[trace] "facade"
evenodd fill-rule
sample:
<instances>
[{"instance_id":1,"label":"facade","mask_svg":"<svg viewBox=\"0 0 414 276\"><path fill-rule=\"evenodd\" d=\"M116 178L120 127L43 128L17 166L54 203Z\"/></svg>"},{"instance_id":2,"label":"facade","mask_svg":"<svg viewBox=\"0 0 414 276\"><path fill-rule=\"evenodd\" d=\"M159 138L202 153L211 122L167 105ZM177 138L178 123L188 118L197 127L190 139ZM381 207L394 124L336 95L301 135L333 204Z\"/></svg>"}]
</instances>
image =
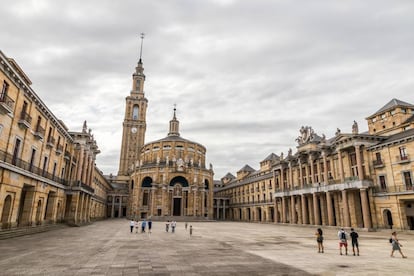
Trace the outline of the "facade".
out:
<instances>
[{"instance_id":1,"label":"facade","mask_svg":"<svg viewBox=\"0 0 414 276\"><path fill-rule=\"evenodd\" d=\"M289 149L287 156L272 154L262 161L258 171L246 166L237 173L237 178L228 173L215 187L215 217L219 219L332 226L355 227L370 229L377 228L414 229L414 199L413 182L414 160L411 155L414 150L414 105L399 100L393 99L374 114L366 118L368 125L368 132L359 134L358 125L354 122L351 133L343 133L338 129L334 137L326 139L325 135L318 136L311 127L302 127L296 141L298 145L295 154Z\"/></svg>"},{"instance_id":2,"label":"facade","mask_svg":"<svg viewBox=\"0 0 414 276\"><path fill-rule=\"evenodd\" d=\"M106 193L112 189L102 174L95 166L95 158L99 151L91 131L86 128L86 121L81 132L69 132L65 124L52 113L30 86L31 81L13 59L8 58L0 50L0 83L1 87L0 100L0 208L1 228L9 228L40 225L61 222L80 224L96 219L104 218L106 214Z\"/></svg>"},{"instance_id":3,"label":"facade","mask_svg":"<svg viewBox=\"0 0 414 276\"><path fill-rule=\"evenodd\" d=\"M146 118L146 111L148 102L144 94L144 88L145 76L141 58L132 77L132 88L130 95L126 97L126 104L121 151L118 175L109 179L119 187L117 195L108 196L108 202L114 210L118 207L122 212L118 212L118 216L127 216L133 218L141 218L164 219L171 216L179 217L206 218L211 218L213 210L213 170L211 165L207 169L205 162L206 148L200 144L181 137L179 131L179 122L176 117L176 108L170 124L168 136L160 140L145 144ZM125 208L125 190L121 187L128 187L128 197L127 205ZM115 210L111 215L116 217Z\"/></svg>"}]
</instances>

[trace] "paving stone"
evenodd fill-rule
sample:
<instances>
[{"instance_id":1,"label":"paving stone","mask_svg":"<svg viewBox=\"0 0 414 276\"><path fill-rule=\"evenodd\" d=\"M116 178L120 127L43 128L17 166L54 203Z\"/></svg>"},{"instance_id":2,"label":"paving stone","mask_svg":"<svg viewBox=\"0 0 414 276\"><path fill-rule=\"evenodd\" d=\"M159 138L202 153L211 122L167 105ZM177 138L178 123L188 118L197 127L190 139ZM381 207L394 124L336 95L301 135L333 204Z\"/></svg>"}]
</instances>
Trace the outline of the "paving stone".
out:
<instances>
[{"instance_id":1,"label":"paving stone","mask_svg":"<svg viewBox=\"0 0 414 276\"><path fill-rule=\"evenodd\" d=\"M234 275L264 276L271 275L412 275L414 264L414 236L411 232L399 233L399 237L404 246L402 249L409 258L403 259L396 253L394 258L390 258L391 247L388 242L389 231L373 232L359 232L361 256L338 256L337 228L324 228L325 246L325 254L318 254L314 233L315 227L300 227L284 225L229 222L192 222L194 234L191 238L179 222L175 234L164 232L164 222L153 222L153 233L129 234L129 221L122 219L96 222L88 226L72 228L65 228L43 233L0 241L0 275L129 275L187 276Z\"/></svg>"}]
</instances>

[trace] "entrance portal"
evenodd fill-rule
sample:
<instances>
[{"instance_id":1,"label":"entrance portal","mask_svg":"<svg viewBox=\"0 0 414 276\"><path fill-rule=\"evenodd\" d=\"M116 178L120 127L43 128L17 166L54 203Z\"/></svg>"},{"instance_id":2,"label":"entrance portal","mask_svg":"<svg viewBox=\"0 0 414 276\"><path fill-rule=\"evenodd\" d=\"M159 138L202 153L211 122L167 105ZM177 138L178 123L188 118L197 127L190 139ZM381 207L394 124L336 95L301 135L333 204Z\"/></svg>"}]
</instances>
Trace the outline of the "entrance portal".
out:
<instances>
[{"instance_id":1,"label":"entrance portal","mask_svg":"<svg viewBox=\"0 0 414 276\"><path fill-rule=\"evenodd\" d=\"M174 203L173 210L173 216L181 216L181 198L174 198L174 200L173 205Z\"/></svg>"}]
</instances>

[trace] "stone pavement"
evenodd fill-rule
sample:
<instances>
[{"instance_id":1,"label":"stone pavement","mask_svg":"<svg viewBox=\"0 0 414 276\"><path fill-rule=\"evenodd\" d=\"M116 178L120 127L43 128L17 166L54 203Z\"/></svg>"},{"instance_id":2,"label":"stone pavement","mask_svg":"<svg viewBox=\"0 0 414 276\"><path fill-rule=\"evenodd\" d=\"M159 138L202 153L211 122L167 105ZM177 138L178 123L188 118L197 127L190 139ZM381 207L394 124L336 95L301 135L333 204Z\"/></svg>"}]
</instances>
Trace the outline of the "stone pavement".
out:
<instances>
[{"instance_id":1,"label":"stone pavement","mask_svg":"<svg viewBox=\"0 0 414 276\"><path fill-rule=\"evenodd\" d=\"M402 251L409 257L403 260L397 252L394 258L390 257L391 246L388 241L390 231L372 232L360 232L360 256L339 256L336 228L324 228L325 244L325 254L318 254L314 233L316 228L283 225L229 222L192 222L193 230L192 237L184 227L184 223L177 223L176 233L166 233L164 222L153 222L153 233L129 233L129 220L119 219L95 222L87 226L75 228L66 228L43 233L9 239L0 241L0 275L166 275L352 275L414 275L414 235L410 233L399 233L400 240L404 246Z\"/></svg>"}]
</instances>

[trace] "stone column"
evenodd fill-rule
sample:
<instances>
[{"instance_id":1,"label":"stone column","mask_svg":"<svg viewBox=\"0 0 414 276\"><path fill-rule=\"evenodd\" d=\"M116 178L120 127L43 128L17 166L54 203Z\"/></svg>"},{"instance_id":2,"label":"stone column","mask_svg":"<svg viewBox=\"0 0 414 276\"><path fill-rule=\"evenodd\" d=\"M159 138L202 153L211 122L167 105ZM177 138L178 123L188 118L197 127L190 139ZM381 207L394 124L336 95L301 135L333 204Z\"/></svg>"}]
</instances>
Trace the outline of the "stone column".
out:
<instances>
[{"instance_id":1,"label":"stone column","mask_svg":"<svg viewBox=\"0 0 414 276\"><path fill-rule=\"evenodd\" d=\"M290 223L292 224L296 223L296 209L295 202L295 198L292 194L291 199L291 219Z\"/></svg>"},{"instance_id":2,"label":"stone column","mask_svg":"<svg viewBox=\"0 0 414 276\"><path fill-rule=\"evenodd\" d=\"M326 194L327 206L328 224L330 226L334 226L334 218L332 202L331 192L327 191Z\"/></svg>"},{"instance_id":3,"label":"stone column","mask_svg":"<svg viewBox=\"0 0 414 276\"><path fill-rule=\"evenodd\" d=\"M197 190L198 189L194 188L193 203L193 216L196 216L196 208L197 206L196 207L197 197L196 199L197 195Z\"/></svg>"},{"instance_id":4,"label":"stone column","mask_svg":"<svg viewBox=\"0 0 414 276\"><path fill-rule=\"evenodd\" d=\"M83 164L83 160L84 150L82 145L79 145L79 151L77 161L77 165L76 163L77 168L76 179L77 181L81 181L82 180L81 176L82 177Z\"/></svg>"},{"instance_id":5,"label":"stone column","mask_svg":"<svg viewBox=\"0 0 414 276\"><path fill-rule=\"evenodd\" d=\"M163 183L162 188L162 200L161 211L161 215L163 216L165 215L165 211L166 195L167 188ZM185 192L183 192L184 196L185 198ZM186 198L183 200L187 200ZM185 213L184 215L186 215Z\"/></svg>"},{"instance_id":6,"label":"stone column","mask_svg":"<svg viewBox=\"0 0 414 276\"><path fill-rule=\"evenodd\" d=\"M321 169L321 165L319 160L316 160L317 170L317 179L318 177L317 181L316 181L316 178L315 180L316 182L320 183L319 184L323 182L322 179Z\"/></svg>"},{"instance_id":7,"label":"stone column","mask_svg":"<svg viewBox=\"0 0 414 276\"><path fill-rule=\"evenodd\" d=\"M202 196L202 200L201 198L202 202L201 207L202 217L206 216L205 215L205 195L206 191L204 190L201 192Z\"/></svg>"},{"instance_id":8,"label":"stone column","mask_svg":"<svg viewBox=\"0 0 414 276\"><path fill-rule=\"evenodd\" d=\"M305 175L306 181L304 181L304 186L306 183L306 185L310 184L309 181L309 174L310 176L309 167L309 163L306 163L305 166Z\"/></svg>"},{"instance_id":9,"label":"stone column","mask_svg":"<svg viewBox=\"0 0 414 276\"><path fill-rule=\"evenodd\" d=\"M223 200L223 209L222 207L223 213L222 211L223 215L222 218L223 216L223 220L227 219L226 218L225 214L226 208L226 202L224 198Z\"/></svg>"},{"instance_id":10,"label":"stone column","mask_svg":"<svg viewBox=\"0 0 414 276\"><path fill-rule=\"evenodd\" d=\"M307 206L308 211L307 215L309 216L309 224L313 225L317 224L315 222L314 216L313 205L313 196L311 196L307 197L307 199L308 206Z\"/></svg>"},{"instance_id":11,"label":"stone column","mask_svg":"<svg viewBox=\"0 0 414 276\"><path fill-rule=\"evenodd\" d=\"M362 211L364 224L364 228L370 229L371 227L372 229L371 218L370 209L368 201L367 192L367 190L365 189L360 189L361 203L362 207Z\"/></svg>"},{"instance_id":12,"label":"stone column","mask_svg":"<svg viewBox=\"0 0 414 276\"><path fill-rule=\"evenodd\" d=\"M302 187L303 189L304 183L303 179L302 164L300 158L299 160L299 171L300 183L300 187Z\"/></svg>"},{"instance_id":13,"label":"stone column","mask_svg":"<svg viewBox=\"0 0 414 276\"><path fill-rule=\"evenodd\" d=\"M286 223L287 222L286 207L286 201L284 195L282 198L282 223Z\"/></svg>"},{"instance_id":14,"label":"stone column","mask_svg":"<svg viewBox=\"0 0 414 276\"><path fill-rule=\"evenodd\" d=\"M344 172L343 167L342 154L341 150L338 150L338 157L339 173L341 183L345 182L344 181Z\"/></svg>"},{"instance_id":15,"label":"stone column","mask_svg":"<svg viewBox=\"0 0 414 276\"><path fill-rule=\"evenodd\" d=\"M284 177L284 171L282 166L281 168L281 173L280 177L281 181L281 184L283 188L284 191L286 188L284 181L285 180Z\"/></svg>"},{"instance_id":16,"label":"stone column","mask_svg":"<svg viewBox=\"0 0 414 276\"><path fill-rule=\"evenodd\" d=\"M348 203L347 195L347 191L345 190L343 190L342 193L342 203L343 211L344 221L345 227L350 227L350 217Z\"/></svg>"},{"instance_id":17,"label":"stone column","mask_svg":"<svg viewBox=\"0 0 414 276\"><path fill-rule=\"evenodd\" d=\"M289 162L289 181L288 186L292 187L293 189L294 185L293 176L293 171L291 162Z\"/></svg>"},{"instance_id":18,"label":"stone column","mask_svg":"<svg viewBox=\"0 0 414 276\"><path fill-rule=\"evenodd\" d=\"M308 209L306 205L306 195L302 194L301 196L302 214L302 224L308 224L309 222L308 213Z\"/></svg>"},{"instance_id":19,"label":"stone column","mask_svg":"<svg viewBox=\"0 0 414 276\"><path fill-rule=\"evenodd\" d=\"M309 155L309 158L308 163L310 164L310 168L311 180L312 184L316 182L315 179L314 174L315 176L314 169L313 159L312 155Z\"/></svg>"},{"instance_id":20,"label":"stone column","mask_svg":"<svg viewBox=\"0 0 414 276\"><path fill-rule=\"evenodd\" d=\"M112 196L112 200L111 213L111 218L114 218L114 214L115 200L115 196Z\"/></svg>"},{"instance_id":21,"label":"stone column","mask_svg":"<svg viewBox=\"0 0 414 276\"><path fill-rule=\"evenodd\" d=\"M363 165L362 167L361 153L360 151L361 145L356 145L355 148L356 155L356 159L358 171L358 177L361 182L364 178Z\"/></svg>"},{"instance_id":22,"label":"stone column","mask_svg":"<svg viewBox=\"0 0 414 276\"><path fill-rule=\"evenodd\" d=\"M149 215L152 216L153 216L153 212L155 211L153 211L155 207L155 195L156 189L155 187L151 187L151 206L149 208Z\"/></svg>"},{"instance_id":23,"label":"stone column","mask_svg":"<svg viewBox=\"0 0 414 276\"><path fill-rule=\"evenodd\" d=\"M120 200L118 208L119 208L118 215L119 218L123 217L122 216L122 201L123 197L121 196L120 195Z\"/></svg>"},{"instance_id":24,"label":"stone column","mask_svg":"<svg viewBox=\"0 0 414 276\"><path fill-rule=\"evenodd\" d=\"M324 150L322 153L323 158L324 174L324 181L327 185L329 180L328 174L328 172L327 159L326 153Z\"/></svg>"},{"instance_id":25,"label":"stone column","mask_svg":"<svg viewBox=\"0 0 414 276\"><path fill-rule=\"evenodd\" d=\"M274 209L274 222L277 223L278 223L279 219L278 206L278 198L275 198Z\"/></svg>"},{"instance_id":26,"label":"stone column","mask_svg":"<svg viewBox=\"0 0 414 276\"><path fill-rule=\"evenodd\" d=\"M219 213L220 208L219 210L220 203L220 199L216 199L216 219L219 220L219 216L220 212Z\"/></svg>"},{"instance_id":27,"label":"stone column","mask_svg":"<svg viewBox=\"0 0 414 276\"><path fill-rule=\"evenodd\" d=\"M321 225L321 220L320 215L319 204L318 195L315 193L313 193L313 205L314 211L315 225Z\"/></svg>"}]
</instances>

